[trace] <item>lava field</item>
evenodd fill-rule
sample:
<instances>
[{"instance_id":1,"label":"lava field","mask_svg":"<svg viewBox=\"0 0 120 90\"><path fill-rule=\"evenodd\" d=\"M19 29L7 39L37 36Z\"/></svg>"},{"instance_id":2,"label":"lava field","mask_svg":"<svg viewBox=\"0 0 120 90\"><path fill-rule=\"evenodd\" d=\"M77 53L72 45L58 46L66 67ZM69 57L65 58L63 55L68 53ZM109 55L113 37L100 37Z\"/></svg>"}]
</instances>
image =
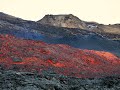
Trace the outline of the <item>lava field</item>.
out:
<instances>
[{"instance_id":1,"label":"lava field","mask_svg":"<svg viewBox=\"0 0 120 90\"><path fill-rule=\"evenodd\" d=\"M24 72L29 72L40 73L40 74L45 72L53 72L58 74L72 77L85 78L89 78L98 77L120 75L120 58L111 53L102 51L88 50L84 50L76 48L71 47L71 46L60 44L48 44L42 41L28 40L17 38L13 36L9 35L5 35L1 34L0 37L0 66L6 70L12 70Z\"/></svg>"}]
</instances>

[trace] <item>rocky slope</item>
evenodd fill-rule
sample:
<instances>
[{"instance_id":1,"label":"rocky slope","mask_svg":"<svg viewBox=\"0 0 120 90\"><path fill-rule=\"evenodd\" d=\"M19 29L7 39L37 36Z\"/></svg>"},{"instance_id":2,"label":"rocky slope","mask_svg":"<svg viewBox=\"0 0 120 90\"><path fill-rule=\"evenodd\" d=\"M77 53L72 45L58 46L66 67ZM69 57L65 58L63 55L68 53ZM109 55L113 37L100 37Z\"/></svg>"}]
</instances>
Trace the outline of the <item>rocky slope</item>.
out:
<instances>
[{"instance_id":1,"label":"rocky slope","mask_svg":"<svg viewBox=\"0 0 120 90\"><path fill-rule=\"evenodd\" d=\"M13 69L11 70L21 71L36 72L41 73L45 71L54 72L58 74L67 75L67 76L82 77L82 78L89 77L98 77L105 76L118 75L120 74L119 70L120 66L120 58L111 53L102 51L87 50L83 50L74 48L67 45L57 44L47 44L41 41L25 40L16 38L12 36L6 35L0 35L0 64L4 69L8 70Z\"/></svg>"}]
</instances>

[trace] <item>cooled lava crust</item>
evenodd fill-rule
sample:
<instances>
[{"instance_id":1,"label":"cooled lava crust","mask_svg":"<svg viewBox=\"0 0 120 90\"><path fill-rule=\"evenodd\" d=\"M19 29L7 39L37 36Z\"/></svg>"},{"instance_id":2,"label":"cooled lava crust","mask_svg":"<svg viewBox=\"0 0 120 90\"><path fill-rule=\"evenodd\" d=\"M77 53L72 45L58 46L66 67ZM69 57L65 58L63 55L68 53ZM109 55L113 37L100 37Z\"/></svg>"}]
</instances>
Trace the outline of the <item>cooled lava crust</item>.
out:
<instances>
[{"instance_id":1,"label":"cooled lava crust","mask_svg":"<svg viewBox=\"0 0 120 90\"><path fill-rule=\"evenodd\" d=\"M5 69L21 71L36 72L41 73L45 71L52 71L58 74L81 78L92 77L110 76L113 75L120 75L120 58L111 53L102 51L88 50L84 50L76 48L71 47L71 46L60 44L48 44L41 41L27 40L13 37L15 36L7 35L0 35L0 65Z\"/></svg>"}]
</instances>

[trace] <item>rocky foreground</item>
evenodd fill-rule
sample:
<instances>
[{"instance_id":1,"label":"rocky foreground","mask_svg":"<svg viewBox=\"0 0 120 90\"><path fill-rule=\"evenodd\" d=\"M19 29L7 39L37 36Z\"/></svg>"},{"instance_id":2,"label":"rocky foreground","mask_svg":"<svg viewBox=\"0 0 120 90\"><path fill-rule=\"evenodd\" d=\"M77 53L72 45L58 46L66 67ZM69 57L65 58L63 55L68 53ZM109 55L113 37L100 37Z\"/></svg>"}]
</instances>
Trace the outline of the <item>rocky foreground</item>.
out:
<instances>
[{"instance_id":1,"label":"rocky foreground","mask_svg":"<svg viewBox=\"0 0 120 90\"><path fill-rule=\"evenodd\" d=\"M63 75L59 75L55 73L51 73L45 72L42 74L41 75L33 73L27 72L21 72L11 71L13 70L6 71L1 68L0 77L0 90L119 90L120 88L120 78L119 76L113 77L96 78L88 78L84 79L69 77Z\"/></svg>"}]
</instances>

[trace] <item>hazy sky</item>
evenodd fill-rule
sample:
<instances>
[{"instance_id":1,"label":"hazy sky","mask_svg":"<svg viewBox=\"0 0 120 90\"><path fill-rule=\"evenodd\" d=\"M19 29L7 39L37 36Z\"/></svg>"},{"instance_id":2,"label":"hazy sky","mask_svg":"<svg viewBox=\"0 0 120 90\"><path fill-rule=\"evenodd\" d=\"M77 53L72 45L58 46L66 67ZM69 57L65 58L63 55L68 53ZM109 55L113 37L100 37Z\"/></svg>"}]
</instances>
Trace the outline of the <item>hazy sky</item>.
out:
<instances>
[{"instance_id":1,"label":"hazy sky","mask_svg":"<svg viewBox=\"0 0 120 90\"><path fill-rule=\"evenodd\" d=\"M46 14L73 14L83 20L88 21L95 21L100 23L109 24L116 23L120 23L120 0L0 0L0 12L2 12L25 19L30 20L35 20L35 21L40 19Z\"/></svg>"}]
</instances>

